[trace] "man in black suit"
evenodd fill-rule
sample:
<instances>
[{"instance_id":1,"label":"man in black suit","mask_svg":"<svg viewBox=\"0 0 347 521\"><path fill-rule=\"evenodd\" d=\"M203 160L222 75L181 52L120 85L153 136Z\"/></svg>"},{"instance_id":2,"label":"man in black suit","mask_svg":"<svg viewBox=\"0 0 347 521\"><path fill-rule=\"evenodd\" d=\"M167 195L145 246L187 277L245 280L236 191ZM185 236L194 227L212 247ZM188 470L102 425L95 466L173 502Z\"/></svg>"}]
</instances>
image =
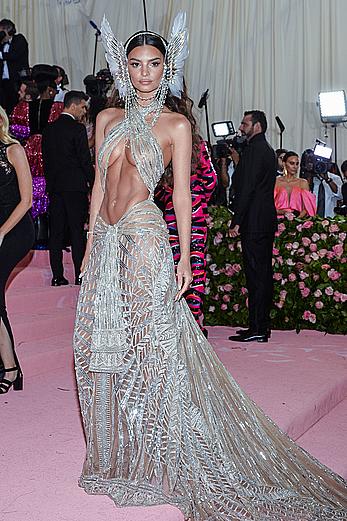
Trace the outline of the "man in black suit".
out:
<instances>
[{"instance_id":1,"label":"man in black suit","mask_svg":"<svg viewBox=\"0 0 347 521\"><path fill-rule=\"evenodd\" d=\"M0 103L10 115L18 100L18 91L20 83L20 76L26 74L29 68L28 57L28 42L22 34L16 34L16 26L11 20L5 19L0 20Z\"/></svg>"},{"instance_id":2,"label":"man in black suit","mask_svg":"<svg viewBox=\"0 0 347 521\"><path fill-rule=\"evenodd\" d=\"M94 170L88 145L88 140L85 126L80 121L86 113L86 104L88 97L82 91L69 91L64 97L64 110L56 121L46 127L43 133L42 142L42 155L47 188L50 198L49 214L50 218L50 262L53 276L52 281L53 286L67 285L68 281L64 278L63 261L64 232L66 225L70 233L72 252L75 274L75 284L79 284L80 269L85 250L84 225L86 221L88 209L88 195L94 180Z\"/></svg>"},{"instance_id":3,"label":"man in black suit","mask_svg":"<svg viewBox=\"0 0 347 521\"><path fill-rule=\"evenodd\" d=\"M247 138L248 144L241 156L233 176L233 189L234 195L233 208L234 214L229 233L231 237L235 237L240 233L241 237L242 253L248 291L249 329L245 331L239 331L236 336L229 337L230 340L244 342L254 341L267 342L270 332L270 311L272 303L273 287L272 254L274 235L277 228L277 220L274 202L274 189L276 177L277 163L275 152L266 140L265 135L267 124L266 115L261 111L254 110L245 112L239 130Z\"/></svg>"}]
</instances>

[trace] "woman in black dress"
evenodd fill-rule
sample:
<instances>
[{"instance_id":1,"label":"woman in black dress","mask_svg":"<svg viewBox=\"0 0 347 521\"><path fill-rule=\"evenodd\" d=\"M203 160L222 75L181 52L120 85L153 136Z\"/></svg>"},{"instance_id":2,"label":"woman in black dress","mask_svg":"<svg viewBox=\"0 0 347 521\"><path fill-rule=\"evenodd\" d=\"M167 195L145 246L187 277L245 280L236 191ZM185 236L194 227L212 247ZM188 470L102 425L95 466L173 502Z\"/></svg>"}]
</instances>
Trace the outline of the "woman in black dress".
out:
<instances>
[{"instance_id":1,"label":"woman in black dress","mask_svg":"<svg viewBox=\"0 0 347 521\"><path fill-rule=\"evenodd\" d=\"M28 162L23 148L17 141L10 137L8 132L9 124L7 116L4 110L0 105L0 353L2 369L2 377L0 381L0 394L7 393L12 386L16 390L21 390L23 385L23 377L14 348L13 337L6 310L5 299L5 286L11 272L16 265L29 251L34 241L34 227L28 211L31 207L32 201L32 180Z\"/></svg>"}]
</instances>

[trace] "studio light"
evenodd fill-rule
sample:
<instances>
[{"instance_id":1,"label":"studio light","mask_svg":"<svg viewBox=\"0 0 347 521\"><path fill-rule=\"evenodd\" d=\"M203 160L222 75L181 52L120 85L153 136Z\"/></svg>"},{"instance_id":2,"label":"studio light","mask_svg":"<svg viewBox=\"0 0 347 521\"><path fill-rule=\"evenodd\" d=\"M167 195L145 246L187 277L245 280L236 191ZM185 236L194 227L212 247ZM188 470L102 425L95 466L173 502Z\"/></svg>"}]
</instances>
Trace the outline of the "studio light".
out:
<instances>
[{"instance_id":1,"label":"studio light","mask_svg":"<svg viewBox=\"0 0 347 521\"><path fill-rule=\"evenodd\" d=\"M321 121L324 123L329 123L334 124L341 123L347 121L347 108L346 95L344 89L339 91L321 92L319 94L319 105Z\"/></svg>"},{"instance_id":2,"label":"studio light","mask_svg":"<svg viewBox=\"0 0 347 521\"><path fill-rule=\"evenodd\" d=\"M235 133L234 126L231 120L227 121L217 122L211 124L215 137L226 137Z\"/></svg>"}]
</instances>

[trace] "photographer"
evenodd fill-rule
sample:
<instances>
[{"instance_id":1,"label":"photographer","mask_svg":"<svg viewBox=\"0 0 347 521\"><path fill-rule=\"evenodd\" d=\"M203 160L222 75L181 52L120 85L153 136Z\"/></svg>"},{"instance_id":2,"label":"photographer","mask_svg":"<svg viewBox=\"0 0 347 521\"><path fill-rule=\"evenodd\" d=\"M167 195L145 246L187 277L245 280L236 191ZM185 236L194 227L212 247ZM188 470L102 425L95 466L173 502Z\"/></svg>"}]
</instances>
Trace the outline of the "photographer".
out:
<instances>
[{"instance_id":1,"label":"photographer","mask_svg":"<svg viewBox=\"0 0 347 521\"><path fill-rule=\"evenodd\" d=\"M241 154L240 159L234 172L232 187L234 192L233 207L234 214L229 232L231 237L236 237L241 233L241 240L243 260L249 297L248 301L249 315L249 329L228 338L233 341L246 342L254 341L267 342L270 334L270 310L272 303L273 284L272 263L272 253L274 234L277 227L277 220L274 202L274 190L277 167L277 159L274 151L266 140L265 135L267 124L266 115L261 111L254 110L245 112L239 130L247 139L248 145Z\"/></svg>"},{"instance_id":2,"label":"photographer","mask_svg":"<svg viewBox=\"0 0 347 521\"><path fill-rule=\"evenodd\" d=\"M317 214L321 217L334 217L335 215L334 209L337 205L337 201L342 198L341 187L342 189L342 180L340 176L329 171L324 173L316 174L312 177L312 188L313 193L316 197L317 203Z\"/></svg>"},{"instance_id":3,"label":"photographer","mask_svg":"<svg viewBox=\"0 0 347 521\"><path fill-rule=\"evenodd\" d=\"M9 116L18 100L18 90L20 82L20 74L29 68L28 57L28 44L25 38L22 34L16 34L16 26L11 20L5 19L0 20L0 103L5 109Z\"/></svg>"}]
</instances>

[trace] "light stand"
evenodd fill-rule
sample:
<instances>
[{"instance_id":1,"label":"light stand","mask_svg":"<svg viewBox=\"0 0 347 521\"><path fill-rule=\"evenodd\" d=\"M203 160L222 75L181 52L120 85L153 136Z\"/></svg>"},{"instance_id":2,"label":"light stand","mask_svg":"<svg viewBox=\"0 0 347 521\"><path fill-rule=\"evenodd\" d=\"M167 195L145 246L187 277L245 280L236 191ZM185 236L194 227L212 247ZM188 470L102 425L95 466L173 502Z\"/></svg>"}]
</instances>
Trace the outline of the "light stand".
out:
<instances>
[{"instance_id":1,"label":"light stand","mask_svg":"<svg viewBox=\"0 0 347 521\"><path fill-rule=\"evenodd\" d=\"M210 147L211 147L210 131L209 122L208 112L207 101L209 90L208 88L202 95L198 104L198 108L200 108L200 109L204 107L205 113L206 126L207 134L207 141Z\"/></svg>"},{"instance_id":2,"label":"light stand","mask_svg":"<svg viewBox=\"0 0 347 521\"><path fill-rule=\"evenodd\" d=\"M93 66L93 71L92 73L94 77L95 75L96 64L97 48L98 42L98 38L101 34L101 32L98 27L94 21L90 20L89 22L91 26L95 29L95 43L94 47Z\"/></svg>"},{"instance_id":3,"label":"light stand","mask_svg":"<svg viewBox=\"0 0 347 521\"><path fill-rule=\"evenodd\" d=\"M283 123L279 117L280 116L275 116L275 119L279 127L280 131L280 143L279 148L282 149L283 147L283 140L282 136L285 129L285 127Z\"/></svg>"}]
</instances>

